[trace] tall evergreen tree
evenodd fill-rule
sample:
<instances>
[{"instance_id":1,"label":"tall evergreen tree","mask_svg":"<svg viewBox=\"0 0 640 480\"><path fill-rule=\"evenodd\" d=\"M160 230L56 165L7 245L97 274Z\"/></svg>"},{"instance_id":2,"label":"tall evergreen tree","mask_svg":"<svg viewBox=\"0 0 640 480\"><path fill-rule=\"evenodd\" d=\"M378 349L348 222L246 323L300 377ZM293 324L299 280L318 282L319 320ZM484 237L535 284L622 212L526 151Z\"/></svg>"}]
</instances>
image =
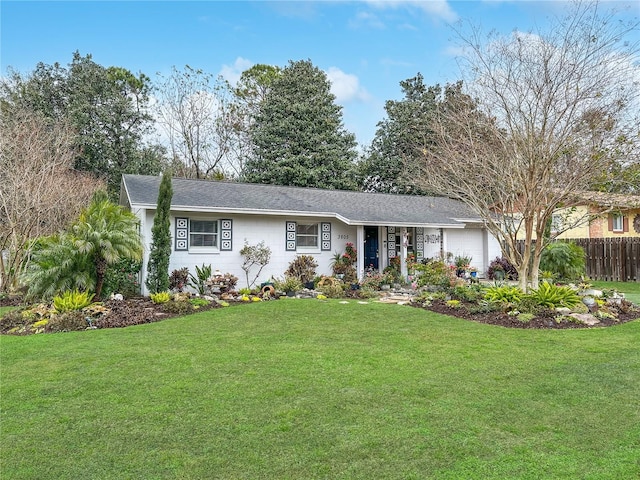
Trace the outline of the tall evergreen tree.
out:
<instances>
[{"instance_id":1,"label":"tall evergreen tree","mask_svg":"<svg viewBox=\"0 0 640 480\"><path fill-rule=\"evenodd\" d=\"M449 84L443 89L440 85L426 86L419 72L415 77L399 82L404 96L401 100L388 100L385 104L387 118L378 123L376 134L360 168L362 179L362 188L367 191L408 194L423 194L428 192L415 185L411 178L412 166L422 159L424 150L431 148L433 134L430 124L438 106L448 101L453 95L461 94L462 83Z\"/></svg>"},{"instance_id":2,"label":"tall evergreen tree","mask_svg":"<svg viewBox=\"0 0 640 480\"><path fill-rule=\"evenodd\" d=\"M152 229L152 242L148 265L147 266L147 278L145 282L151 293L155 293L168 290L169 286L169 263L171 251L170 216L170 209L173 192L172 187L171 175L166 173L162 177L159 189L156 212Z\"/></svg>"},{"instance_id":3,"label":"tall evergreen tree","mask_svg":"<svg viewBox=\"0 0 640 480\"><path fill-rule=\"evenodd\" d=\"M243 180L249 182L337 189L355 189L354 161L357 155L355 136L345 130L343 125L341 107L335 103L335 97L330 91L330 83L325 73L307 60L289 63L273 81L260 105L251 128L251 137L255 155L244 165Z\"/></svg>"}]
</instances>

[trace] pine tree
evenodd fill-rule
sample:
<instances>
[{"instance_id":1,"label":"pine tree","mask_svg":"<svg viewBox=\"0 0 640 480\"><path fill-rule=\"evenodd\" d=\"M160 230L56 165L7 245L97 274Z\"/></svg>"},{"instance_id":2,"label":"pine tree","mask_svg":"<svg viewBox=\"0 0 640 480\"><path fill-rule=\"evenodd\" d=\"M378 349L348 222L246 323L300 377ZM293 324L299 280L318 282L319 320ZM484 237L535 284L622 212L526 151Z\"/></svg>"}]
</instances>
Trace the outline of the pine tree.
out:
<instances>
[{"instance_id":1,"label":"pine tree","mask_svg":"<svg viewBox=\"0 0 640 480\"><path fill-rule=\"evenodd\" d=\"M171 199L173 194L170 174L165 173L160 184L156 211L152 231L152 242L148 265L147 266L147 278L145 282L151 293L155 293L168 290L169 286L169 263L171 251L170 216Z\"/></svg>"}]
</instances>

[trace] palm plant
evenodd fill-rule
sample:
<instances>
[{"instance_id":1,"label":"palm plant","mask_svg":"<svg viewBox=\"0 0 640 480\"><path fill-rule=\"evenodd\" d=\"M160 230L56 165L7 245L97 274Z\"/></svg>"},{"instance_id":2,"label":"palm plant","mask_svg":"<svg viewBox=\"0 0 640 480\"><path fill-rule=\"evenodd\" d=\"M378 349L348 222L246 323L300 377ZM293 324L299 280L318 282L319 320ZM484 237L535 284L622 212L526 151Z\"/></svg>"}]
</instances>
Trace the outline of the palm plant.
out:
<instances>
[{"instance_id":1,"label":"palm plant","mask_svg":"<svg viewBox=\"0 0 640 480\"><path fill-rule=\"evenodd\" d=\"M138 231L138 219L133 213L125 211L122 207L107 200L96 200L91 202L87 209L82 212L78 220L72 227L73 243L79 253L88 256L91 260L95 274L95 290L96 298L100 298L107 267L123 258L135 260L140 260L142 256L142 247Z\"/></svg>"},{"instance_id":2,"label":"palm plant","mask_svg":"<svg viewBox=\"0 0 640 480\"><path fill-rule=\"evenodd\" d=\"M95 287L95 277L92 273L90 259L84 255L78 255L71 235L67 233L40 238L33 247L30 263L25 276L25 283L29 286L28 297L50 299L55 295L65 291L76 289L83 291L93 291Z\"/></svg>"},{"instance_id":3,"label":"palm plant","mask_svg":"<svg viewBox=\"0 0 640 480\"><path fill-rule=\"evenodd\" d=\"M95 298L99 299L102 291L107 267L124 258L140 260L142 256L142 247L139 236L137 218L131 213L103 198L95 198L72 226L70 231L59 235L40 239L32 255L32 262L26 279L29 286L29 295L49 298L66 290L77 289L84 291L95 290Z\"/></svg>"}]
</instances>

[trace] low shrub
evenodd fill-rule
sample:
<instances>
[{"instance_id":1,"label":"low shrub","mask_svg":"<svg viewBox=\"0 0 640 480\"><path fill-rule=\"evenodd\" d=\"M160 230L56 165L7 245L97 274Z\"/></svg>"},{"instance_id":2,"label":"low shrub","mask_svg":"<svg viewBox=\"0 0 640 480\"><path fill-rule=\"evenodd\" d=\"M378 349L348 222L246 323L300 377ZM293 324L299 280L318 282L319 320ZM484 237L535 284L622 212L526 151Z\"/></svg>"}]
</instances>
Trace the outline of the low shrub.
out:
<instances>
[{"instance_id":1,"label":"low shrub","mask_svg":"<svg viewBox=\"0 0 640 480\"><path fill-rule=\"evenodd\" d=\"M536 316L532 313L519 313L517 316L518 321L519 321L523 323L528 323Z\"/></svg>"},{"instance_id":2,"label":"low shrub","mask_svg":"<svg viewBox=\"0 0 640 480\"><path fill-rule=\"evenodd\" d=\"M552 284L553 283L542 282L538 289L532 290L528 296L541 307L552 309L563 307L571 308L582 302L575 290L568 286L563 286Z\"/></svg>"},{"instance_id":3,"label":"low shrub","mask_svg":"<svg viewBox=\"0 0 640 480\"><path fill-rule=\"evenodd\" d=\"M23 310L14 310L6 313L0 317L0 331L4 332L8 332L16 328L19 328L30 322L23 315Z\"/></svg>"},{"instance_id":4,"label":"low shrub","mask_svg":"<svg viewBox=\"0 0 640 480\"><path fill-rule=\"evenodd\" d=\"M519 304L524 295L521 289L515 286L503 285L499 286L493 286L488 288L484 294L484 298L488 301L500 305L504 308Z\"/></svg>"},{"instance_id":5,"label":"low shrub","mask_svg":"<svg viewBox=\"0 0 640 480\"><path fill-rule=\"evenodd\" d=\"M460 301L473 303L477 302L484 297L485 293L485 288L478 284L472 284L466 285L455 286L448 290L451 297L460 300Z\"/></svg>"},{"instance_id":6,"label":"low shrub","mask_svg":"<svg viewBox=\"0 0 640 480\"><path fill-rule=\"evenodd\" d=\"M580 279L585 273L585 251L579 246L574 243L568 242L554 242L546 246L542 252L540 260L540 270L551 272L560 279L566 281L571 281Z\"/></svg>"},{"instance_id":7,"label":"low shrub","mask_svg":"<svg viewBox=\"0 0 640 480\"><path fill-rule=\"evenodd\" d=\"M169 289L172 291L182 292L184 288L188 286L189 278L189 272L188 267L184 267L180 269L173 270L169 278Z\"/></svg>"},{"instance_id":8,"label":"low shrub","mask_svg":"<svg viewBox=\"0 0 640 480\"><path fill-rule=\"evenodd\" d=\"M195 306L188 300L181 300L177 301L170 301L162 304L162 310L167 313L179 315L184 315L193 312Z\"/></svg>"},{"instance_id":9,"label":"low shrub","mask_svg":"<svg viewBox=\"0 0 640 480\"><path fill-rule=\"evenodd\" d=\"M194 307L200 307L207 306L211 303L209 301L203 298L199 297L195 297L188 300Z\"/></svg>"},{"instance_id":10,"label":"low shrub","mask_svg":"<svg viewBox=\"0 0 640 480\"><path fill-rule=\"evenodd\" d=\"M142 265L141 261L126 259L125 258L108 267L105 276L101 297L106 299L112 294L119 293L126 297L132 297L140 295L139 273Z\"/></svg>"},{"instance_id":11,"label":"low shrub","mask_svg":"<svg viewBox=\"0 0 640 480\"><path fill-rule=\"evenodd\" d=\"M171 294L168 292L160 292L156 293L151 293L150 296L151 301L156 304L161 304L169 302L171 299Z\"/></svg>"},{"instance_id":12,"label":"low shrub","mask_svg":"<svg viewBox=\"0 0 640 480\"><path fill-rule=\"evenodd\" d=\"M450 284L450 276L449 267L441 260L431 260L426 263L417 263L414 268L417 276L416 281L418 287L427 286L448 287Z\"/></svg>"},{"instance_id":13,"label":"low shrub","mask_svg":"<svg viewBox=\"0 0 640 480\"><path fill-rule=\"evenodd\" d=\"M472 314L483 314L490 313L498 311L502 309L501 305L485 300L480 300L477 304L473 304L466 307L468 312Z\"/></svg>"},{"instance_id":14,"label":"low shrub","mask_svg":"<svg viewBox=\"0 0 640 480\"><path fill-rule=\"evenodd\" d=\"M496 257L490 264L487 270L487 277L492 280L518 280L518 274L516 269L506 257ZM499 278L500 272L503 278Z\"/></svg>"},{"instance_id":15,"label":"low shrub","mask_svg":"<svg viewBox=\"0 0 640 480\"><path fill-rule=\"evenodd\" d=\"M360 298L364 299L377 298L379 295L377 291L377 290L368 286L361 286L361 287L357 292L357 296Z\"/></svg>"},{"instance_id":16,"label":"low shrub","mask_svg":"<svg viewBox=\"0 0 640 480\"><path fill-rule=\"evenodd\" d=\"M276 290L287 292L296 292L302 290L303 286L302 282L296 277L286 275L284 279L277 280L273 283Z\"/></svg>"},{"instance_id":17,"label":"low shrub","mask_svg":"<svg viewBox=\"0 0 640 480\"><path fill-rule=\"evenodd\" d=\"M452 299L447 301L446 300L446 305L451 308L461 308L461 304L460 300Z\"/></svg>"},{"instance_id":18,"label":"low shrub","mask_svg":"<svg viewBox=\"0 0 640 480\"><path fill-rule=\"evenodd\" d=\"M344 291L342 285L338 284L326 284L318 288L327 298L342 298L344 295Z\"/></svg>"},{"instance_id":19,"label":"low shrub","mask_svg":"<svg viewBox=\"0 0 640 480\"><path fill-rule=\"evenodd\" d=\"M55 296L53 299L53 305L56 313L62 313L81 310L91 304L94 296L95 295L86 291L82 292L76 290L71 291L66 291L61 295Z\"/></svg>"},{"instance_id":20,"label":"low shrub","mask_svg":"<svg viewBox=\"0 0 640 480\"><path fill-rule=\"evenodd\" d=\"M527 295L523 295L519 302L512 307L522 313L529 313L535 315L542 312L545 309L534 299Z\"/></svg>"}]
</instances>

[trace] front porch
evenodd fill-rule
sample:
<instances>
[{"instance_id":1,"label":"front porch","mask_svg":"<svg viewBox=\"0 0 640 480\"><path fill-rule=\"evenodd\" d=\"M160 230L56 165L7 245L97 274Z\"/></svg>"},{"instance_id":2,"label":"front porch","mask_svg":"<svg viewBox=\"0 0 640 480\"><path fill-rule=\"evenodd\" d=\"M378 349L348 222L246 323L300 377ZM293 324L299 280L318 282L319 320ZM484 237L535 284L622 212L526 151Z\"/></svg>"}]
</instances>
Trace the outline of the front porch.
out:
<instances>
[{"instance_id":1,"label":"front porch","mask_svg":"<svg viewBox=\"0 0 640 480\"><path fill-rule=\"evenodd\" d=\"M449 253L455 256L468 256L472 258L471 264L482 275L486 270L491 260L500 254L499 247L491 235L480 224L467 227L463 224L457 228L426 225L417 226L403 225L365 225L357 226L356 237L357 261L356 265L358 278L362 279L367 271L382 272L395 261L399 264L401 276L406 281L408 277L407 260L412 255L418 262L425 258L440 258Z\"/></svg>"}]
</instances>

